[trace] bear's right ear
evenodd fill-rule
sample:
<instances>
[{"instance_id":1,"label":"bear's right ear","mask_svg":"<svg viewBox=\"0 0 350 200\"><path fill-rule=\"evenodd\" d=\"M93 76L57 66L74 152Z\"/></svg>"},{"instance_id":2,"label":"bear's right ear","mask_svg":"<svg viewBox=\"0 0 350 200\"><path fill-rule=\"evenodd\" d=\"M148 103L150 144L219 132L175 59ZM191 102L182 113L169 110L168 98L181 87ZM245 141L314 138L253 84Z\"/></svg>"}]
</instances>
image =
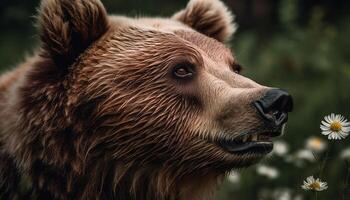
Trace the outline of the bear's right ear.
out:
<instances>
[{"instance_id":1,"label":"bear's right ear","mask_svg":"<svg viewBox=\"0 0 350 200\"><path fill-rule=\"evenodd\" d=\"M233 16L226 5L222 1L218 0L190 0L186 8L176 13L172 18L185 24L189 26L195 30L210 37L214 38L221 42L224 42L230 39L236 29L236 25L233 21Z\"/></svg>"},{"instance_id":2,"label":"bear's right ear","mask_svg":"<svg viewBox=\"0 0 350 200\"><path fill-rule=\"evenodd\" d=\"M78 56L83 52L95 41L108 31L108 19L106 11L100 0L42 0L39 12L38 23L40 35L45 55L50 56L58 67L62 68L66 68L73 63Z\"/></svg>"}]
</instances>

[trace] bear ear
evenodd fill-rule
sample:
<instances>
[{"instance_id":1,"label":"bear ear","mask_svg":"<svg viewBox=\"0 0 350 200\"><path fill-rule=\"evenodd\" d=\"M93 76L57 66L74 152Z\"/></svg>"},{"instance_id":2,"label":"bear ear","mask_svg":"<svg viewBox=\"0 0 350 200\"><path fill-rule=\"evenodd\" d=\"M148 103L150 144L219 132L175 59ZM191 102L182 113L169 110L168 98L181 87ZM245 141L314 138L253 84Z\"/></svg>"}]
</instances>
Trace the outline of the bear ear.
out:
<instances>
[{"instance_id":1,"label":"bear ear","mask_svg":"<svg viewBox=\"0 0 350 200\"><path fill-rule=\"evenodd\" d=\"M179 21L208 36L216 39L222 42L229 40L235 31L236 29L236 24L233 23L233 15L228 9L221 1L217 0L191 0L185 9L178 12L172 18Z\"/></svg>"},{"instance_id":2,"label":"bear ear","mask_svg":"<svg viewBox=\"0 0 350 200\"><path fill-rule=\"evenodd\" d=\"M39 31L45 55L50 56L59 67L66 67L72 64L79 55L87 49L89 45L102 36L108 30L108 23L106 11L100 0L42 0L39 12L38 21Z\"/></svg>"}]
</instances>

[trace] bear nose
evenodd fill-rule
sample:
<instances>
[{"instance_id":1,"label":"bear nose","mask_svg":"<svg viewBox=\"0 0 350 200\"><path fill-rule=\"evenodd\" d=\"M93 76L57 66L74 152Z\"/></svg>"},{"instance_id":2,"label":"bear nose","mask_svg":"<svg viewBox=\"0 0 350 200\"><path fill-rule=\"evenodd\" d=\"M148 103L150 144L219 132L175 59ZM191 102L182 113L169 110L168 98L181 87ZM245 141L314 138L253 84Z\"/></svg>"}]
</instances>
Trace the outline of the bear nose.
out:
<instances>
[{"instance_id":1,"label":"bear nose","mask_svg":"<svg viewBox=\"0 0 350 200\"><path fill-rule=\"evenodd\" d=\"M262 98L254 102L254 106L256 107L258 111L261 115L267 122L272 123L276 126L279 126L286 122L288 118L288 112L291 112L293 108L293 101L291 95L287 93L287 92L280 89L269 89Z\"/></svg>"}]
</instances>

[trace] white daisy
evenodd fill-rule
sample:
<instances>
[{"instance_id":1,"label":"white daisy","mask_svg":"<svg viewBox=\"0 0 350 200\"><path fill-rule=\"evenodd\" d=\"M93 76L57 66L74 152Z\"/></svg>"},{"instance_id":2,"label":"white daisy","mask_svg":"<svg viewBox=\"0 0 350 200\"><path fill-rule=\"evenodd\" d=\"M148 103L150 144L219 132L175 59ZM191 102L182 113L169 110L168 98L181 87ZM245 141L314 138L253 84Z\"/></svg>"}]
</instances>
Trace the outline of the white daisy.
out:
<instances>
[{"instance_id":1,"label":"white daisy","mask_svg":"<svg viewBox=\"0 0 350 200\"><path fill-rule=\"evenodd\" d=\"M333 112L332 114L325 117L324 116L324 120L321 123L320 127L322 131L322 134L328 136L328 139L333 140L331 139L338 140L346 138L349 134L350 130L350 122L341 115L339 114L335 115Z\"/></svg>"},{"instance_id":2,"label":"white daisy","mask_svg":"<svg viewBox=\"0 0 350 200\"><path fill-rule=\"evenodd\" d=\"M232 183L238 183L240 180L240 175L238 173L232 172L228 175L228 180Z\"/></svg>"},{"instance_id":3,"label":"white daisy","mask_svg":"<svg viewBox=\"0 0 350 200\"><path fill-rule=\"evenodd\" d=\"M291 155L288 155L284 156L284 160L288 163L294 164L295 166L300 167L304 167L305 164L308 164L308 162L315 162L316 160L315 156L311 150L307 149L301 149Z\"/></svg>"},{"instance_id":4,"label":"white daisy","mask_svg":"<svg viewBox=\"0 0 350 200\"><path fill-rule=\"evenodd\" d=\"M272 193L272 197L274 197L271 199L282 200L292 200L292 193L290 189L286 188L281 188L277 187L279 188L274 189Z\"/></svg>"},{"instance_id":5,"label":"white daisy","mask_svg":"<svg viewBox=\"0 0 350 200\"><path fill-rule=\"evenodd\" d=\"M350 148L347 148L343 150L340 155L340 159L341 157L342 159L350 161Z\"/></svg>"},{"instance_id":6,"label":"white daisy","mask_svg":"<svg viewBox=\"0 0 350 200\"><path fill-rule=\"evenodd\" d=\"M322 181L318 178L316 179L315 180L313 176L308 176L306 180L304 180L302 187L301 185L302 189L306 190L321 191L326 190L328 187L326 182L320 182Z\"/></svg>"},{"instance_id":7,"label":"white daisy","mask_svg":"<svg viewBox=\"0 0 350 200\"><path fill-rule=\"evenodd\" d=\"M306 148L315 152L320 152L324 151L327 146L327 145L324 140L323 140L319 137L309 137L311 138L307 139L306 144Z\"/></svg>"},{"instance_id":8,"label":"white daisy","mask_svg":"<svg viewBox=\"0 0 350 200\"><path fill-rule=\"evenodd\" d=\"M301 160L306 160L310 162L312 162L316 161L315 157L312 151L308 149L300 149L302 150L298 150L295 154L295 158Z\"/></svg>"},{"instance_id":9,"label":"white daisy","mask_svg":"<svg viewBox=\"0 0 350 200\"><path fill-rule=\"evenodd\" d=\"M287 143L286 143L283 141L278 141L274 142L273 154L274 153L279 156L283 156L288 153L289 148Z\"/></svg>"},{"instance_id":10,"label":"white daisy","mask_svg":"<svg viewBox=\"0 0 350 200\"><path fill-rule=\"evenodd\" d=\"M270 179L274 179L278 177L279 176L279 172L276 168L264 165L258 165L256 169L257 173L264 176L268 177Z\"/></svg>"}]
</instances>

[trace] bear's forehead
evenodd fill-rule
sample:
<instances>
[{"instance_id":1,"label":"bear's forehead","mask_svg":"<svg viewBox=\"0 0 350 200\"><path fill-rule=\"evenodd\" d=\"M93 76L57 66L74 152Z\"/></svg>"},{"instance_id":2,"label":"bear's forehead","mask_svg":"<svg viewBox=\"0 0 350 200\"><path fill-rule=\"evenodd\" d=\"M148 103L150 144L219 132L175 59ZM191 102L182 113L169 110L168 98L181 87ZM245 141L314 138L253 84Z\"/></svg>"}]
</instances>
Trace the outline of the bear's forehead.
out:
<instances>
[{"instance_id":1,"label":"bear's forehead","mask_svg":"<svg viewBox=\"0 0 350 200\"><path fill-rule=\"evenodd\" d=\"M236 61L230 49L228 48L222 43L214 39L200 33L194 30L186 25L174 20L161 18L132 18L116 16L109 17L114 21L117 26L121 25L125 27L132 27L133 31L137 28L138 36L142 37L142 32L150 37L165 34L171 33L178 37L178 42L180 43L185 41L203 52L213 60L217 62L222 63L232 64ZM169 40L173 40L177 38L169 37L168 36Z\"/></svg>"},{"instance_id":2,"label":"bear's forehead","mask_svg":"<svg viewBox=\"0 0 350 200\"><path fill-rule=\"evenodd\" d=\"M235 61L234 57L230 49L229 49L223 44L216 40L194 31L178 30L180 31L175 31L175 34L199 48L203 51L213 60L219 63L222 62L230 64L233 64Z\"/></svg>"}]
</instances>

